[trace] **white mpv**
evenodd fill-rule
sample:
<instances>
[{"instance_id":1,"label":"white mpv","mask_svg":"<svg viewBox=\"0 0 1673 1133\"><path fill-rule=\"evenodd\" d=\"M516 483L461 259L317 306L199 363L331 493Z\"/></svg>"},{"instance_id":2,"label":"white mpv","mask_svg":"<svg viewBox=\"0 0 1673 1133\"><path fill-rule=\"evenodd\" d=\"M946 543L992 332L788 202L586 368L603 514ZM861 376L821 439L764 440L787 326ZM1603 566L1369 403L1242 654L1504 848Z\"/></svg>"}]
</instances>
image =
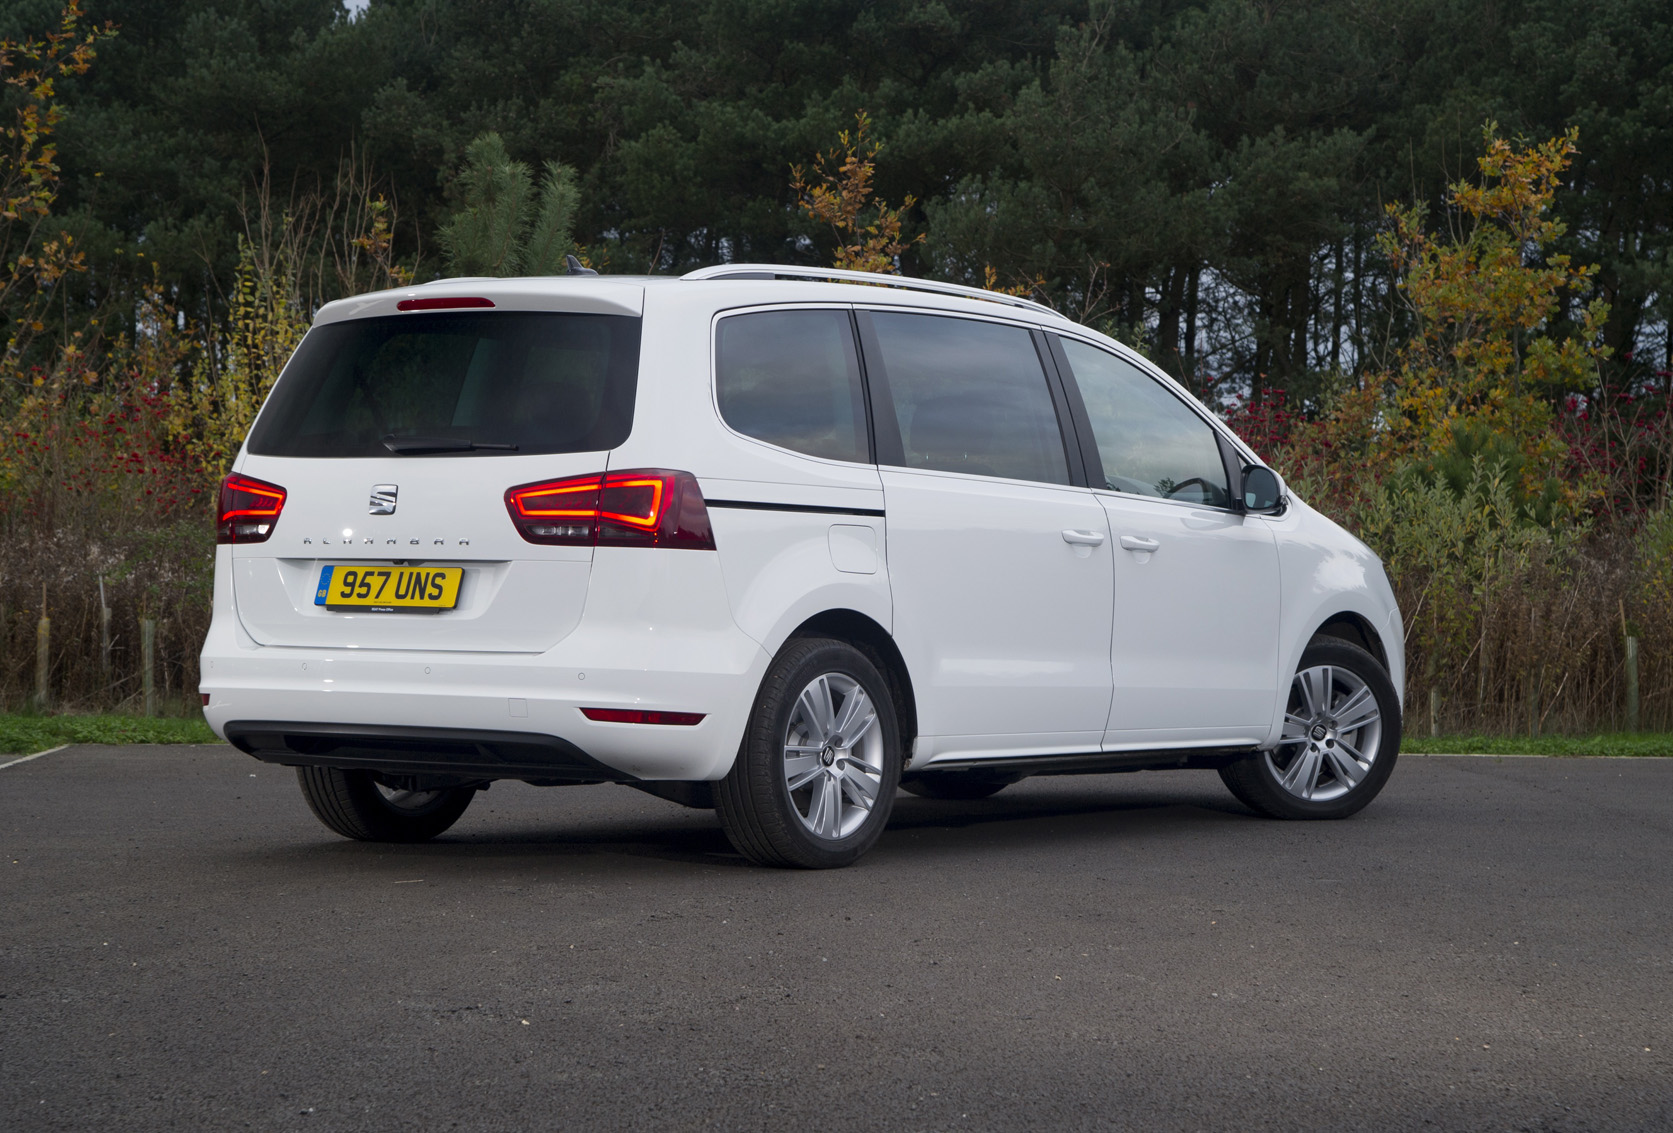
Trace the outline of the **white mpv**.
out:
<instances>
[{"instance_id":1,"label":"white mpv","mask_svg":"<svg viewBox=\"0 0 1673 1133\"><path fill-rule=\"evenodd\" d=\"M823 868L854 862L883 832L897 788L935 799L981 799L1028 775L1211 767L1252 810L1275 817L1343 817L1365 806L1389 778L1400 743L1403 633L1396 602L1377 556L1302 501L1181 387L1122 345L1027 300L951 285L835 271L730 264L677 278L452 279L326 305L276 384L221 490L213 622L201 658L203 709L215 732L257 759L296 767L306 800L327 827L350 838L409 841L437 836L495 779L550 785L615 782L717 813L736 849L759 863Z\"/></svg>"}]
</instances>

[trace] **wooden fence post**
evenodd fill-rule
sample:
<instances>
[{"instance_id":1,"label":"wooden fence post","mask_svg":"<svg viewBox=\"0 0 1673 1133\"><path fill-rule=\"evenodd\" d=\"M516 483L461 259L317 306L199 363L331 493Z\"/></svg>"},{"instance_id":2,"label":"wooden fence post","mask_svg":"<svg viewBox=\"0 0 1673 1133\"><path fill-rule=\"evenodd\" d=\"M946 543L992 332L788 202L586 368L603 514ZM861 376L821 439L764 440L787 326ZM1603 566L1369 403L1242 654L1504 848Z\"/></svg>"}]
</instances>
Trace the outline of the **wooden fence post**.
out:
<instances>
[{"instance_id":1,"label":"wooden fence post","mask_svg":"<svg viewBox=\"0 0 1673 1133\"><path fill-rule=\"evenodd\" d=\"M1636 732L1640 725L1640 701L1638 637L1628 635L1625 639L1626 716L1626 730Z\"/></svg>"},{"instance_id":2,"label":"wooden fence post","mask_svg":"<svg viewBox=\"0 0 1673 1133\"><path fill-rule=\"evenodd\" d=\"M156 715L156 707L154 669L155 621L145 617L141 623L142 682L144 716L151 717Z\"/></svg>"},{"instance_id":3,"label":"wooden fence post","mask_svg":"<svg viewBox=\"0 0 1673 1133\"><path fill-rule=\"evenodd\" d=\"M37 710L44 711L50 706L50 643L51 623L46 611L44 587L41 617L37 623L36 662L36 681L35 702Z\"/></svg>"},{"instance_id":4,"label":"wooden fence post","mask_svg":"<svg viewBox=\"0 0 1673 1133\"><path fill-rule=\"evenodd\" d=\"M168 646L170 622L167 618L159 620L157 633L158 666L160 671L162 696L166 702L171 698L172 687L168 661Z\"/></svg>"},{"instance_id":5,"label":"wooden fence post","mask_svg":"<svg viewBox=\"0 0 1673 1133\"><path fill-rule=\"evenodd\" d=\"M113 692L112 669L112 642L110 630L112 613L107 603L104 583L101 575L99 582L100 612L100 657L101 677L107 696Z\"/></svg>"}]
</instances>

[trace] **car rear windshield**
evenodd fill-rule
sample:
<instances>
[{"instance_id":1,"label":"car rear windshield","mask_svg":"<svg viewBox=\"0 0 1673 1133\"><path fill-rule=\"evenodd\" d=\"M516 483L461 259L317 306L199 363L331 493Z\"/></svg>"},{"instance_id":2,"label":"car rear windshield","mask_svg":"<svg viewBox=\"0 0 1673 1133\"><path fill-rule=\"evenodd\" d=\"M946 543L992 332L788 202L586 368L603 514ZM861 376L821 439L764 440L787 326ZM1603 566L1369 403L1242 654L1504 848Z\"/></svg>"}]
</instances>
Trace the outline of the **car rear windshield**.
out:
<instances>
[{"instance_id":1,"label":"car rear windshield","mask_svg":"<svg viewBox=\"0 0 1673 1133\"><path fill-rule=\"evenodd\" d=\"M538 312L498 312L403 315L330 323L310 330L284 371L248 439L248 452L264 455L302 457L442 456L532 454L597 451L616 447L627 438L632 424L640 342L640 319L628 316Z\"/></svg>"}]
</instances>

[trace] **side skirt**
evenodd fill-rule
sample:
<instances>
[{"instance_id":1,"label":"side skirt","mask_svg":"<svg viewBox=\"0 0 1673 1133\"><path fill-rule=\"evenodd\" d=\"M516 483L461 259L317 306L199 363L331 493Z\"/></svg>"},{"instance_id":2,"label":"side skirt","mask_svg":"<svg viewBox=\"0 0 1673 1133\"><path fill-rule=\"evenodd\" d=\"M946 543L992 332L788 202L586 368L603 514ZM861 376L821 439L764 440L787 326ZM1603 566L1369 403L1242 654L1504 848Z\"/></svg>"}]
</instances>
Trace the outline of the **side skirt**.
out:
<instances>
[{"instance_id":1,"label":"side skirt","mask_svg":"<svg viewBox=\"0 0 1673 1133\"><path fill-rule=\"evenodd\" d=\"M1215 769L1226 766L1254 754L1255 748L1227 748L1172 749L1132 752L1092 752L1066 755L964 759L933 763L902 776L907 779L947 772L990 771L1022 776L1043 775L1064 775L1174 769Z\"/></svg>"}]
</instances>

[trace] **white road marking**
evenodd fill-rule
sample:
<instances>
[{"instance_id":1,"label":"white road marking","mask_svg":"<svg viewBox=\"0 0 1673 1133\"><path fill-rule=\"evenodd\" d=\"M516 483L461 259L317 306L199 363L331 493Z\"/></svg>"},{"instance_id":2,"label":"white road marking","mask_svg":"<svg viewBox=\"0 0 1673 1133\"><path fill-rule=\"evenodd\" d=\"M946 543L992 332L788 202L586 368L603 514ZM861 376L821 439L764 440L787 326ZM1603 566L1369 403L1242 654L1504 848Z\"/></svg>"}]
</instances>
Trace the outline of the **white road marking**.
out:
<instances>
[{"instance_id":1,"label":"white road marking","mask_svg":"<svg viewBox=\"0 0 1673 1133\"><path fill-rule=\"evenodd\" d=\"M1539 753L1464 753L1430 752L1421 753L1404 751L1399 753L1399 758L1427 757L1450 758L1560 758Z\"/></svg>"},{"instance_id":2,"label":"white road marking","mask_svg":"<svg viewBox=\"0 0 1673 1133\"><path fill-rule=\"evenodd\" d=\"M1512 758L1589 759L1625 759L1638 760L1672 758L1668 756L1638 755L1624 756L1556 755L1537 753L1428 753L1400 752L1399 758L1496 758L1501 759Z\"/></svg>"},{"instance_id":3,"label":"white road marking","mask_svg":"<svg viewBox=\"0 0 1673 1133\"><path fill-rule=\"evenodd\" d=\"M67 748L71 744L61 744L61 745L5 762L0 764L0 770L58 752Z\"/></svg>"}]
</instances>

